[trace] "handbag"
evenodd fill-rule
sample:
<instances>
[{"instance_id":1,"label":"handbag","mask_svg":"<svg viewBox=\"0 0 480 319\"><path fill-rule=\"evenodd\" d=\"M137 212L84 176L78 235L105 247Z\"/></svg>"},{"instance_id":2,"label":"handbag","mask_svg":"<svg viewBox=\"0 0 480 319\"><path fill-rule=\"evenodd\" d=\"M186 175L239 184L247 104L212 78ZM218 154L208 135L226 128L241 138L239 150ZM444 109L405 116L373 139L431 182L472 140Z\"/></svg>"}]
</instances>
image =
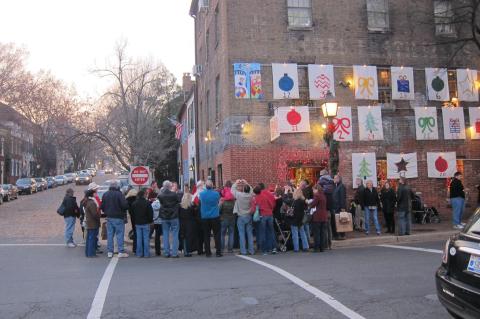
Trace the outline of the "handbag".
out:
<instances>
[{"instance_id":1,"label":"handbag","mask_svg":"<svg viewBox=\"0 0 480 319\"><path fill-rule=\"evenodd\" d=\"M302 220L302 224L304 225L310 223L311 219L312 219L312 215L308 213L305 213Z\"/></svg>"},{"instance_id":2,"label":"handbag","mask_svg":"<svg viewBox=\"0 0 480 319\"><path fill-rule=\"evenodd\" d=\"M259 222L261 218L259 210L259 206L257 204L254 215L253 216L253 221L255 222Z\"/></svg>"},{"instance_id":3,"label":"handbag","mask_svg":"<svg viewBox=\"0 0 480 319\"><path fill-rule=\"evenodd\" d=\"M61 215L59 216L64 216L66 209L65 204L64 206L64 202L62 202L62 204L58 207L57 212L57 214Z\"/></svg>"},{"instance_id":4,"label":"handbag","mask_svg":"<svg viewBox=\"0 0 480 319\"><path fill-rule=\"evenodd\" d=\"M107 238L107 231L106 222L103 222L101 228L101 236L102 240L106 240Z\"/></svg>"}]
</instances>

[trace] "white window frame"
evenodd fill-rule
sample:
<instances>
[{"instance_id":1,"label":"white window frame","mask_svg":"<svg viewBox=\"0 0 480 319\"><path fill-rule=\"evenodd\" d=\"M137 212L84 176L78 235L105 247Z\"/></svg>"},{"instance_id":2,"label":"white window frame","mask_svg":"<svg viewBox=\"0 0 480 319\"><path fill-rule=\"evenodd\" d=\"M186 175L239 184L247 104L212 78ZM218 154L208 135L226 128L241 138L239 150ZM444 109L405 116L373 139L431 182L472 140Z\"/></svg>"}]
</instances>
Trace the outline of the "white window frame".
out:
<instances>
[{"instance_id":1,"label":"white window frame","mask_svg":"<svg viewBox=\"0 0 480 319\"><path fill-rule=\"evenodd\" d=\"M455 37L456 33L455 25L453 24L454 16L454 12L452 8L452 1L448 0L434 0L434 11L435 33L436 36L440 36Z\"/></svg>"},{"instance_id":2,"label":"white window frame","mask_svg":"<svg viewBox=\"0 0 480 319\"><path fill-rule=\"evenodd\" d=\"M287 0L287 12L288 24L289 28L311 28L313 25L312 4L312 0ZM302 24L301 20L305 20Z\"/></svg>"},{"instance_id":3,"label":"white window frame","mask_svg":"<svg viewBox=\"0 0 480 319\"><path fill-rule=\"evenodd\" d=\"M372 32L386 32L390 31L389 10L388 0L367 0L367 12L368 30ZM383 17L382 21L384 22L383 24L377 23L378 19L377 20L378 16Z\"/></svg>"}]
</instances>

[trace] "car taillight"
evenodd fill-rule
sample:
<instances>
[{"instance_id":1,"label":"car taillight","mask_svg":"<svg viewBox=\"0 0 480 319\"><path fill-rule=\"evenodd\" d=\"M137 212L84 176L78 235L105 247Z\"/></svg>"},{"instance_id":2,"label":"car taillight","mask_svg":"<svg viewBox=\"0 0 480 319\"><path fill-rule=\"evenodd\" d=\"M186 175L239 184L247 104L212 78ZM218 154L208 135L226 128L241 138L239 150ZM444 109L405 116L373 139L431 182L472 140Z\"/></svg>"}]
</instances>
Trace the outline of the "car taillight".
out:
<instances>
[{"instance_id":1,"label":"car taillight","mask_svg":"<svg viewBox=\"0 0 480 319\"><path fill-rule=\"evenodd\" d=\"M450 239L448 239L446 243L445 244L445 245L442 257L442 262L443 264L447 264L448 263L449 249L450 243Z\"/></svg>"}]
</instances>

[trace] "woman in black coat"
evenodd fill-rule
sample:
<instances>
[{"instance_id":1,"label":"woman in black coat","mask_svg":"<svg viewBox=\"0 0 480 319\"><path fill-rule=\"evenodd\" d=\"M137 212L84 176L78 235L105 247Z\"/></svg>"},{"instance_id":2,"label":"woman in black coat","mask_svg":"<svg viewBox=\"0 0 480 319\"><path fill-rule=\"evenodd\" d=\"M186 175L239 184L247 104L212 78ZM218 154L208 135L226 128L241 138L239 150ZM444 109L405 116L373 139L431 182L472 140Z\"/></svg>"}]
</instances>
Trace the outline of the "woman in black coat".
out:
<instances>
[{"instance_id":1,"label":"woman in black coat","mask_svg":"<svg viewBox=\"0 0 480 319\"><path fill-rule=\"evenodd\" d=\"M390 186L390 184L387 180L381 190L380 198L381 198L382 209L384 216L387 229L387 233L395 233L394 209L397 201L395 192Z\"/></svg>"},{"instance_id":2,"label":"woman in black coat","mask_svg":"<svg viewBox=\"0 0 480 319\"><path fill-rule=\"evenodd\" d=\"M296 189L293 194L293 198L286 201L285 202L288 206L290 202L293 210L293 214L287 217L287 222L290 226L292 234L293 247L295 252L299 252L299 233L302 243L302 251L308 251L309 247L308 239L306 234L305 227L303 223L303 219L305 214L306 205L304 196L301 189Z\"/></svg>"},{"instance_id":3,"label":"woman in black coat","mask_svg":"<svg viewBox=\"0 0 480 319\"><path fill-rule=\"evenodd\" d=\"M365 210L365 234L368 235L370 227L370 217L373 216L375 226L377 235L381 235L381 229L380 225L378 221L378 208L380 205L379 197L376 188L374 188L372 180L368 180L366 184L366 188L364 189L363 196L362 205Z\"/></svg>"}]
</instances>

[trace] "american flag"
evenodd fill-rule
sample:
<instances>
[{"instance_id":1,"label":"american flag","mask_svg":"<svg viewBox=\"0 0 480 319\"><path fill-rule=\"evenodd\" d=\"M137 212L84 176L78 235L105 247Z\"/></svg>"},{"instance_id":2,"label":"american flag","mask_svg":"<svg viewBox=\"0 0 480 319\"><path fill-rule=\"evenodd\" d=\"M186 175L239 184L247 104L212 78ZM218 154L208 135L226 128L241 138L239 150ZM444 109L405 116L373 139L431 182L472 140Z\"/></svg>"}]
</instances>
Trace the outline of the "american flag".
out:
<instances>
[{"instance_id":1,"label":"american flag","mask_svg":"<svg viewBox=\"0 0 480 319\"><path fill-rule=\"evenodd\" d=\"M167 119L172 123L170 124L174 125L176 127L175 138L179 140L181 139L182 132L183 126L183 124L174 119L170 118Z\"/></svg>"}]
</instances>

